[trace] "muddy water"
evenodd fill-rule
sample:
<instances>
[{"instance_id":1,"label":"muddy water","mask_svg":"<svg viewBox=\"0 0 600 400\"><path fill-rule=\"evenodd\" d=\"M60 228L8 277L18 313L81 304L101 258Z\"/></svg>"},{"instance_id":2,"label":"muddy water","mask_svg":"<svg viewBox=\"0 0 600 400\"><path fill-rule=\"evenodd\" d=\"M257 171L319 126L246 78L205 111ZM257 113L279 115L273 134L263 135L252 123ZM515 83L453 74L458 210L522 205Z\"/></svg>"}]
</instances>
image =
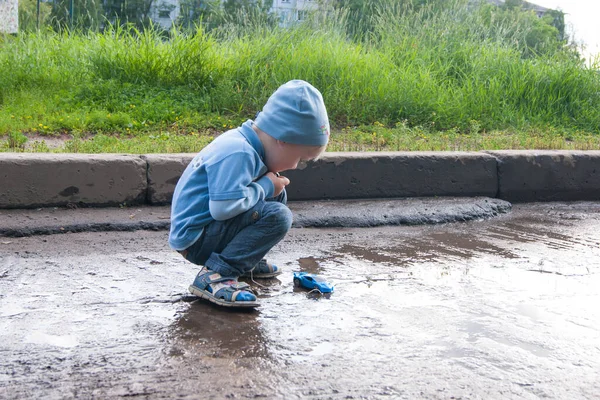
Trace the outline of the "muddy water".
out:
<instances>
[{"instance_id":1,"label":"muddy water","mask_svg":"<svg viewBox=\"0 0 600 400\"><path fill-rule=\"evenodd\" d=\"M198 301L185 291L197 270L166 247L166 232L86 233L43 236L20 239L0 238L0 398L104 398L121 396L143 398L533 398L600 398L600 203L516 205L512 213L492 220L433 226L366 229L296 229L272 252L271 259L286 270L280 278L257 287L263 306L256 312L232 312ZM335 284L335 292L328 298L292 288L293 270L311 271L325 276Z\"/></svg>"}]
</instances>

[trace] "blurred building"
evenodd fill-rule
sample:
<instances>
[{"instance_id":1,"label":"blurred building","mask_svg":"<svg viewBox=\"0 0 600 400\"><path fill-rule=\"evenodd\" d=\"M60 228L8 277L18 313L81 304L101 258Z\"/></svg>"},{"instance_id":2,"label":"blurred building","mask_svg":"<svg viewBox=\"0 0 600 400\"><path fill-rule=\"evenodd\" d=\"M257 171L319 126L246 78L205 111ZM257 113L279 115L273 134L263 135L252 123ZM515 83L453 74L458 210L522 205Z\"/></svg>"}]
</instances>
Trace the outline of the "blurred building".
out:
<instances>
[{"instance_id":1,"label":"blurred building","mask_svg":"<svg viewBox=\"0 0 600 400\"><path fill-rule=\"evenodd\" d=\"M155 0L152 4L150 11L150 17L153 21L161 26L165 29L169 29L175 21L176 21L180 14L180 9L181 9L179 0Z\"/></svg>"},{"instance_id":2,"label":"blurred building","mask_svg":"<svg viewBox=\"0 0 600 400\"><path fill-rule=\"evenodd\" d=\"M323 8L323 4L327 4L327 0L273 0L270 11L278 16L280 26L285 27L290 26L305 19L310 12ZM180 0L153 0L149 14L150 18L165 29L169 29L179 16L181 11ZM533 3L524 1L523 4L525 8L533 10L540 18L551 10L540 6ZM505 5L506 0L486 0L490 3L499 6ZM0 0L1 5L6 0ZM7 0L12 1L16 3L17 0ZM472 0L476 2L481 0Z\"/></svg>"},{"instance_id":3,"label":"blurred building","mask_svg":"<svg viewBox=\"0 0 600 400\"><path fill-rule=\"evenodd\" d=\"M540 18L544 16L550 9L540 6L530 2L524 1L523 0L523 4L524 8L534 11L537 15ZM498 6L503 6L506 2L506 0L487 0L488 2Z\"/></svg>"},{"instance_id":4,"label":"blurred building","mask_svg":"<svg viewBox=\"0 0 600 400\"><path fill-rule=\"evenodd\" d=\"M309 13L319 9L324 2L321 0L273 0L270 11L278 16L280 26L287 27L305 19ZM166 29L170 28L172 24L176 21L179 16L181 11L180 0L153 0L149 17L156 23Z\"/></svg>"},{"instance_id":5,"label":"blurred building","mask_svg":"<svg viewBox=\"0 0 600 400\"><path fill-rule=\"evenodd\" d=\"M0 33L17 33L18 29L18 0L0 0Z\"/></svg>"},{"instance_id":6,"label":"blurred building","mask_svg":"<svg viewBox=\"0 0 600 400\"><path fill-rule=\"evenodd\" d=\"M279 18L279 25L285 27L306 19L308 13L319 9L320 3L315 0L273 0L273 4L271 8L271 12L276 14Z\"/></svg>"}]
</instances>

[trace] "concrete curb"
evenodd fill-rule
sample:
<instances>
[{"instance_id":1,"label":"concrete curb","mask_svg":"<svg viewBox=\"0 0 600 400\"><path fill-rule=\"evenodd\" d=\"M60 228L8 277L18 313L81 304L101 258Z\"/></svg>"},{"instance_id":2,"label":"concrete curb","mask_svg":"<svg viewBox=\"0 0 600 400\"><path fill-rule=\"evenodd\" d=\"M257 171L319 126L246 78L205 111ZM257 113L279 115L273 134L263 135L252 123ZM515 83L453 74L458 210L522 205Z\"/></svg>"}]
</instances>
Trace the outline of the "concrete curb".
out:
<instances>
[{"instance_id":1,"label":"concrete curb","mask_svg":"<svg viewBox=\"0 0 600 400\"><path fill-rule=\"evenodd\" d=\"M296 170L285 172L292 182L288 190L289 199L296 200L382 198L444 196L460 196L465 197L478 196L495 197L497 190L497 168L495 158L489 154L472 152L384 152L380 153L330 153L323 156L320 160L301 166Z\"/></svg>"},{"instance_id":2,"label":"concrete curb","mask_svg":"<svg viewBox=\"0 0 600 400\"><path fill-rule=\"evenodd\" d=\"M485 196L515 202L577 200L600 200L600 151L495 151L491 152L399 152L377 153L327 153L320 160L302 165L297 170L285 172L292 182L288 189L289 200L384 198L444 196ZM29 208L83 204L94 206L133 205L146 204L153 205L168 204L179 176L195 154L158 154L149 155L0 153L0 208Z\"/></svg>"},{"instance_id":3,"label":"concrete curb","mask_svg":"<svg viewBox=\"0 0 600 400\"><path fill-rule=\"evenodd\" d=\"M147 182L147 163L139 156L104 154L97 155L77 154L48 154L2 153L0 157L0 208L31 208L49 206L62 206L72 203L82 203L92 206L106 206L124 204L142 204L146 202Z\"/></svg>"},{"instance_id":4,"label":"concrete curb","mask_svg":"<svg viewBox=\"0 0 600 400\"><path fill-rule=\"evenodd\" d=\"M181 175L195 154L152 154L142 156L147 163L147 180L148 184L147 189L147 203L153 205L170 204L175 187Z\"/></svg>"},{"instance_id":5,"label":"concrete curb","mask_svg":"<svg viewBox=\"0 0 600 400\"><path fill-rule=\"evenodd\" d=\"M498 193L497 197L514 202L553 201L600 200L600 151L491 151L487 153L497 158L498 172Z\"/></svg>"}]
</instances>

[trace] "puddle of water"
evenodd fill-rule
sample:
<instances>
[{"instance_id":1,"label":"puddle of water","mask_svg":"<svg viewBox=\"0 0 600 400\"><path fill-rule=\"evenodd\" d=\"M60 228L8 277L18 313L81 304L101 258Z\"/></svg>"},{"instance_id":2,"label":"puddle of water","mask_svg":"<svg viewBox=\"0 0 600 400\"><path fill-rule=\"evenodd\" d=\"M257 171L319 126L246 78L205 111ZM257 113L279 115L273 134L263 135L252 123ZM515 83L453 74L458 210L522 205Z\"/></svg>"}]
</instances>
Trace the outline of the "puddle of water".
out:
<instances>
[{"instance_id":1,"label":"puddle of water","mask_svg":"<svg viewBox=\"0 0 600 400\"><path fill-rule=\"evenodd\" d=\"M295 230L270 254L272 262L285 266L283 275L256 287L263 306L259 310L240 313L190 299L185 292L197 269L165 249L166 233L123 233L111 238L86 234L63 235L44 245L27 238L19 245L32 250L25 257L0 255L7 271L0 280L0 339L7 349L0 358L0 397L9 392L17 397L41 393L55 397L189 397L200 393L207 398L244 397L289 398L447 398L548 397L552 398L595 397L600 367L600 292L600 251L597 247L600 218L556 220L556 215L530 209L521 216L517 213L496 220L436 226L345 230ZM317 273L334 282L336 289L330 297L312 297L292 286L292 270Z\"/></svg>"},{"instance_id":2,"label":"puddle of water","mask_svg":"<svg viewBox=\"0 0 600 400\"><path fill-rule=\"evenodd\" d=\"M307 257L303 258L298 258L299 271L312 273L315 274L321 274L322 270L320 262L325 260L321 259L317 259L314 257Z\"/></svg>"},{"instance_id":3,"label":"puddle of water","mask_svg":"<svg viewBox=\"0 0 600 400\"><path fill-rule=\"evenodd\" d=\"M24 342L27 343L42 345L47 345L65 348L72 348L77 346L79 342L75 336L71 335L53 335L38 331L33 331L25 338Z\"/></svg>"},{"instance_id":4,"label":"puddle of water","mask_svg":"<svg viewBox=\"0 0 600 400\"><path fill-rule=\"evenodd\" d=\"M203 344L204 351L213 355L231 358L240 357L259 357L268 358L269 356L266 346L267 341L263 336L262 328L258 319L258 313L254 311L239 311L220 308L199 300L190 304L188 308L180 312L175 323L171 327L170 335L175 341L174 345L183 349L189 345L193 346L199 343Z\"/></svg>"}]
</instances>

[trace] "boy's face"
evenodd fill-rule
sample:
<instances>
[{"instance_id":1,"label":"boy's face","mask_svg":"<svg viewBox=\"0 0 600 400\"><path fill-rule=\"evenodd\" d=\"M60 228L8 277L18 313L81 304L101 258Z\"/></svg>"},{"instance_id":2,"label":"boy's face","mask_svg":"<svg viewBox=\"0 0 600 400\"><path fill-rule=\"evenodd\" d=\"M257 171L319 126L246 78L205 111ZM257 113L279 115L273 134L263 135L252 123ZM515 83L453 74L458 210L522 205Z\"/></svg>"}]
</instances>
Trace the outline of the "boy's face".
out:
<instances>
[{"instance_id":1,"label":"boy's face","mask_svg":"<svg viewBox=\"0 0 600 400\"><path fill-rule=\"evenodd\" d=\"M322 148L317 146L305 146L286 143L278 141L276 144L271 150L266 152L265 161L270 172L280 172L297 168L298 163L302 161L308 161L314 159L320 155L322 151Z\"/></svg>"}]
</instances>

